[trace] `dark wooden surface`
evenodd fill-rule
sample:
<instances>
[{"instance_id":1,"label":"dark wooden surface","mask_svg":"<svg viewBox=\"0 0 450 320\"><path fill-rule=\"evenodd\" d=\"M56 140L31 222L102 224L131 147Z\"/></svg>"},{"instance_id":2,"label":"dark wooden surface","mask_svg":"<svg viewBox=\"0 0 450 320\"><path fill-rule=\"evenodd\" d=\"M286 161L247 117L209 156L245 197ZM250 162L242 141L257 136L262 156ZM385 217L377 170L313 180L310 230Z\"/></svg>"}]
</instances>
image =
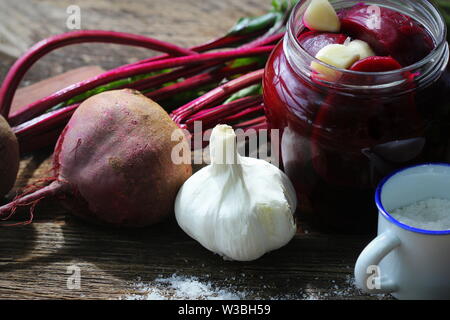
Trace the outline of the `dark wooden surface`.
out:
<instances>
[{"instance_id":1,"label":"dark wooden surface","mask_svg":"<svg viewBox=\"0 0 450 320\"><path fill-rule=\"evenodd\" d=\"M355 289L351 283L354 264L359 253L370 240L370 236L337 236L314 234L298 234L289 245L249 264L225 261L209 252L182 232L173 221L141 230L117 230L92 226L74 218L55 202L45 201L38 206L33 224L25 227L1 228L0 233L0 299L120 299L132 294L139 294L134 285L138 280L150 286L155 278L177 274L183 276L194 276L211 282L218 287L229 287L248 292L247 298L287 297L293 299L385 299L390 297L367 296ZM186 46L198 44L222 34L240 17L260 14L269 8L269 0L189 0L107 1L87 0L83 1L1 0L0 5L0 80L16 57L37 41L50 35L66 31L66 6L76 4L81 7L82 29L106 29L140 33ZM125 48L113 45L80 45L57 51L39 62L26 77L24 85L85 65L98 65L105 69L140 59L152 54L145 50ZM51 150L46 150L23 159L15 191L47 175L51 167ZM67 289L67 268L74 265L81 269L81 288ZM25 211L16 218L26 218Z\"/></svg>"}]
</instances>

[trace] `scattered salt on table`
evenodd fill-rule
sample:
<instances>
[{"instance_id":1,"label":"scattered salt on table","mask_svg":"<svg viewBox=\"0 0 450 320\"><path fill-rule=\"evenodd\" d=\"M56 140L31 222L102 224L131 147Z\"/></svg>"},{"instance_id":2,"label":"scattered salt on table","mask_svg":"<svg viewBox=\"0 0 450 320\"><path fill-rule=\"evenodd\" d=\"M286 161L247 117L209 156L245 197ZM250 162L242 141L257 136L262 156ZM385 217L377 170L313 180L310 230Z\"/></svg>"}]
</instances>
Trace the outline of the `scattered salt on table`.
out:
<instances>
[{"instance_id":1,"label":"scattered salt on table","mask_svg":"<svg viewBox=\"0 0 450 320\"><path fill-rule=\"evenodd\" d=\"M165 278L161 275L157 278L149 283L145 283L140 279L132 286L135 293L122 297L122 299L131 300L258 300L262 299L275 300L313 300L353 298L361 292L355 287L353 276L352 278L350 274L341 288L335 281L330 281L330 286L328 290L324 288L320 289L311 287L300 288L297 292L267 297L267 296L260 297L257 292L245 290L239 290L235 283L236 277L231 277L224 281L230 284L219 287L210 281L204 281L197 277L173 274L172 276ZM387 296L380 295L373 298L383 299ZM268 288L268 285L262 285L261 288Z\"/></svg>"},{"instance_id":2,"label":"scattered salt on table","mask_svg":"<svg viewBox=\"0 0 450 320\"><path fill-rule=\"evenodd\" d=\"M211 282L202 282L199 278L194 277L179 276L175 274L168 278L158 278L153 281L152 285L147 285L143 283L136 284L136 290L141 293L130 295L124 298L128 300L239 300L245 298L246 293L227 289L214 287Z\"/></svg>"}]
</instances>

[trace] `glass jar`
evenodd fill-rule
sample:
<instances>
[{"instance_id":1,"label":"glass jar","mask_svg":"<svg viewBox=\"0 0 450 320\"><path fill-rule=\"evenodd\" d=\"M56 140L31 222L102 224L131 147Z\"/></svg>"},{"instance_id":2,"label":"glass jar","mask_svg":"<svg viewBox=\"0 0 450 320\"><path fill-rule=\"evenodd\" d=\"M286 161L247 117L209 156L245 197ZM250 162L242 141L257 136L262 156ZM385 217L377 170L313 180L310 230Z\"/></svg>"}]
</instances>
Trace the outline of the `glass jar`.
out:
<instances>
[{"instance_id":1,"label":"glass jar","mask_svg":"<svg viewBox=\"0 0 450 320\"><path fill-rule=\"evenodd\" d=\"M283 168L292 181L298 194L300 218L316 229L327 232L352 233L366 233L376 229L377 214L373 199L373 191L380 179L396 169L421 162L448 162L450 158L450 74L448 68L449 51L446 39L446 25L438 10L426 0L373 0L364 3L393 9L409 16L423 25L434 39L436 48L424 59L408 67L395 71L371 73L359 72L332 68L340 74L339 81L331 82L312 78L311 62L325 65L303 50L298 40L299 35L305 28L301 20L310 1L303 0L299 2L292 12L284 39L278 44L268 60L263 81L266 112L270 128L279 129L281 138L280 151ZM360 0L338 0L330 1L337 10L358 4Z\"/></svg>"}]
</instances>

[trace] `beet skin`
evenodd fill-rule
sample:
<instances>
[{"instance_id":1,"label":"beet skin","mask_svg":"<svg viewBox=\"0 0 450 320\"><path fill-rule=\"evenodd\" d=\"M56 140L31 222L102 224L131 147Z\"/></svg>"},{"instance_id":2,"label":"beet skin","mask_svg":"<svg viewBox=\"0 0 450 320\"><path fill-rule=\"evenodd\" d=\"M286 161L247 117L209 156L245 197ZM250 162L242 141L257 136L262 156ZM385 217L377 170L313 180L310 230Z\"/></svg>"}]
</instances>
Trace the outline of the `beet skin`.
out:
<instances>
[{"instance_id":1,"label":"beet skin","mask_svg":"<svg viewBox=\"0 0 450 320\"><path fill-rule=\"evenodd\" d=\"M10 191L14 184L16 179L19 167L19 147L17 139L7 122L1 115L0 117L0 197L4 196L8 191Z\"/></svg>"}]
</instances>

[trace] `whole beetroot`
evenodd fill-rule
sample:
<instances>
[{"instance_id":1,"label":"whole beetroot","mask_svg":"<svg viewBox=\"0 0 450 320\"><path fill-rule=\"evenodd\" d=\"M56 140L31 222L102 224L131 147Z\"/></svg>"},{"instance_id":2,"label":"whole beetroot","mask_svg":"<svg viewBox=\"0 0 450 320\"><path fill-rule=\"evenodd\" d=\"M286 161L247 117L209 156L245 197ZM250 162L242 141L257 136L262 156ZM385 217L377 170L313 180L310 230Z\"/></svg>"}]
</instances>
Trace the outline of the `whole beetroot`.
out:
<instances>
[{"instance_id":1,"label":"whole beetroot","mask_svg":"<svg viewBox=\"0 0 450 320\"><path fill-rule=\"evenodd\" d=\"M10 191L14 184L16 179L19 167L19 147L17 139L7 122L1 115L0 117L0 197L4 196L8 191Z\"/></svg>"},{"instance_id":2,"label":"whole beetroot","mask_svg":"<svg viewBox=\"0 0 450 320\"><path fill-rule=\"evenodd\" d=\"M189 150L186 140L182 134L177 142L171 140L174 131L179 129L169 116L160 106L137 91L125 89L105 92L89 98L79 106L61 135L54 151L54 162L55 180L49 185L0 208L0 215L6 214L19 205L32 203L48 196L57 196L67 208L77 216L99 223L125 227L141 227L153 224L172 214L174 201L179 188L192 173L191 164L175 164L171 158L172 150L176 145L187 144L185 150Z\"/></svg>"}]
</instances>

